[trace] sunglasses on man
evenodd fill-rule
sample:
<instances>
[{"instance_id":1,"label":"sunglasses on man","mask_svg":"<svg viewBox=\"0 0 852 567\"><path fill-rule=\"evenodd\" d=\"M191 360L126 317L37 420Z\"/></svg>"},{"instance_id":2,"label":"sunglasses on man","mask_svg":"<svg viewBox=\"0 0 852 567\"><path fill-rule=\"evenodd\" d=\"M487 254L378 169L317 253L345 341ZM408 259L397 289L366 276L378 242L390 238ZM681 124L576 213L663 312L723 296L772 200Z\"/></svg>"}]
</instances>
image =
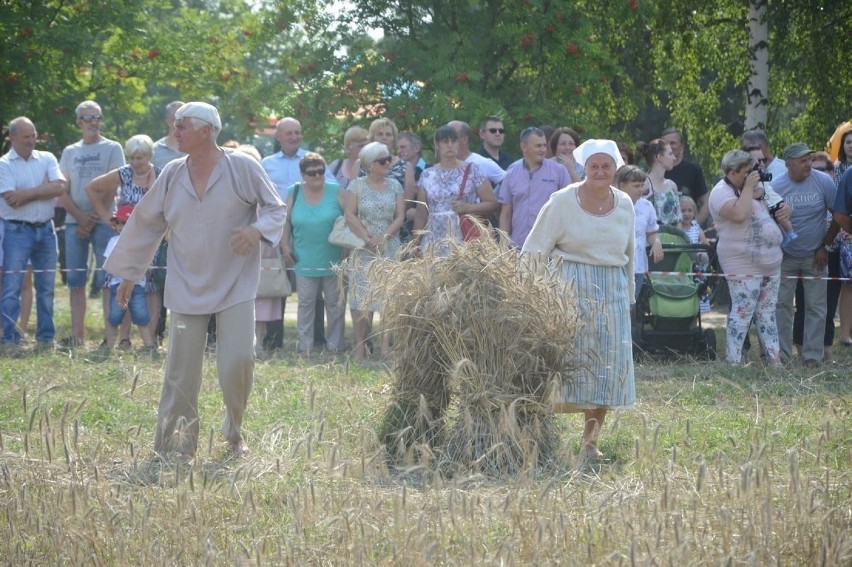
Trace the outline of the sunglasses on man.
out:
<instances>
[{"instance_id":1,"label":"sunglasses on man","mask_svg":"<svg viewBox=\"0 0 852 567\"><path fill-rule=\"evenodd\" d=\"M79 119L86 123L90 123L94 121L100 121L102 120L102 116L101 114L97 114L95 115L88 115L80 116Z\"/></svg>"},{"instance_id":2,"label":"sunglasses on man","mask_svg":"<svg viewBox=\"0 0 852 567\"><path fill-rule=\"evenodd\" d=\"M505 129L503 128L489 128L486 130L492 134L503 134L505 133Z\"/></svg>"}]
</instances>

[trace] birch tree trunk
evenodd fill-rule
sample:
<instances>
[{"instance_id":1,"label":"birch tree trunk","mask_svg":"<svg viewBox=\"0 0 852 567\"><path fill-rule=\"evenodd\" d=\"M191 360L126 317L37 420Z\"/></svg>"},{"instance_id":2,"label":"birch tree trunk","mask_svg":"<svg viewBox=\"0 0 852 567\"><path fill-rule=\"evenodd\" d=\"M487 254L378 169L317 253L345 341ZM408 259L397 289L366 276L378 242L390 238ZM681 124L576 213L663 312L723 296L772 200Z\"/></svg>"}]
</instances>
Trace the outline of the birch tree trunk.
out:
<instances>
[{"instance_id":1,"label":"birch tree trunk","mask_svg":"<svg viewBox=\"0 0 852 567\"><path fill-rule=\"evenodd\" d=\"M747 97L744 126L745 130L758 129L765 130L767 118L769 99L768 85L769 67L768 21L768 0L749 0L748 5L749 35L748 52L750 73L747 83Z\"/></svg>"}]
</instances>

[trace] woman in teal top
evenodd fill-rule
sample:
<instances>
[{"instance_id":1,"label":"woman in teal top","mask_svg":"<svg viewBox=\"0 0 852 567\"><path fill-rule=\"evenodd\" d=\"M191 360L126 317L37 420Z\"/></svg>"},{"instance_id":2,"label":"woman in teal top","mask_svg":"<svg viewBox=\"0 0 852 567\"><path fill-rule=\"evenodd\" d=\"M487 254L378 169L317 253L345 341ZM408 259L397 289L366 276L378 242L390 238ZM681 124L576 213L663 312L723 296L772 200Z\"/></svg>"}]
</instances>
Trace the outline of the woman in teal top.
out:
<instances>
[{"instance_id":1,"label":"woman in teal top","mask_svg":"<svg viewBox=\"0 0 852 567\"><path fill-rule=\"evenodd\" d=\"M337 217L343 214L343 197L337 184L325 182L326 162L320 154L306 153L301 159L299 164L302 180L289 188L287 202L287 219L282 240L282 252L286 261L294 267L298 299L297 324L299 352L308 353L313 349L314 325L317 298L320 288L324 297L327 322L327 350L335 352L343 349L345 301L340 295L338 278L333 269L333 265L341 261L341 248L330 244L328 238Z\"/></svg>"}]
</instances>

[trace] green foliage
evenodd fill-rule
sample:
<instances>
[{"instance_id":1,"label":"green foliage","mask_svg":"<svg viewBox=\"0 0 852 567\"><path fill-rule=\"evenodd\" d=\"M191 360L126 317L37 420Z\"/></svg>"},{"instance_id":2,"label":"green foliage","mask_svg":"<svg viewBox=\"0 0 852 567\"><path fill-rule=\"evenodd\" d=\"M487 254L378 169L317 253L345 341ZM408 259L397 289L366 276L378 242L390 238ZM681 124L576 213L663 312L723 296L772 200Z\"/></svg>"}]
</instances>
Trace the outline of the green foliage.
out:
<instances>
[{"instance_id":1,"label":"green foliage","mask_svg":"<svg viewBox=\"0 0 852 567\"><path fill-rule=\"evenodd\" d=\"M22 113L32 117L42 133L51 133L46 145L55 152L80 136L74 124L74 109L79 102L90 97L101 104L105 112L104 134L122 141L137 132L147 132L155 136L165 128L162 122L163 106L175 98L208 100L218 105L228 128L223 136L247 135L259 78L252 73L253 52L259 43L260 18L245 2L234 0L211 3L172 2L167 0L84 1L71 3L54 0L43 2L0 2L0 33L14 40L0 43L0 76L6 95L0 101L0 114L5 122Z\"/></svg>"},{"instance_id":2,"label":"green foliage","mask_svg":"<svg viewBox=\"0 0 852 567\"><path fill-rule=\"evenodd\" d=\"M75 2L2 0L0 4L0 85L0 118L4 123L23 113L34 119L49 149L56 151L78 138L72 111L81 100L95 97L105 110L104 134L120 141L142 131L156 138L163 132L163 105L173 100L207 100L219 106L225 126L222 138L247 141L270 120L290 114L300 119L310 146L321 146L331 159L338 154L340 136L347 126L385 116L429 140L435 127L451 119L466 119L475 129L482 117L501 115L508 128L507 147L515 148L518 130L532 124L571 125L585 137L613 137L631 142L651 139L667 126L681 127L687 137L691 154L711 177L723 152L734 146L743 126L747 67L746 3L739 0L704 2L619 0L601 5L590 0L415 0L361 0L330 6L317 0L82 0ZM852 74L840 72L848 50L845 39L852 35L852 9L844 3L825 0L779 0L768 5L770 44L769 135L776 150L797 139L820 147L838 123L849 118L842 94L852 90Z\"/></svg>"},{"instance_id":3,"label":"green foliage","mask_svg":"<svg viewBox=\"0 0 852 567\"><path fill-rule=\"evenodd\" d=\"M481 119L493 114L502 116L510 131L516 133L525 126L548 123L571 124L582 132L601 133L608 131L616 117L631 119L636 107L624 88L631 83L628 76L610 55L609 42L614 24L603 29L581 2L485 1L459 3L437 2L356 2L355 18L366 26L384 29L384 38L372 45L362 45L352 54L351 79L358 89L374 94L367 107L374 113L392 117L400 128L426 132L428 138L433 128L452 119L465 119L476 129ZM629 22L633 14L626 8L611 11L612 21ZM516 145L515 135L507 138L508 145Z\"/></svg>"}]
</instances>

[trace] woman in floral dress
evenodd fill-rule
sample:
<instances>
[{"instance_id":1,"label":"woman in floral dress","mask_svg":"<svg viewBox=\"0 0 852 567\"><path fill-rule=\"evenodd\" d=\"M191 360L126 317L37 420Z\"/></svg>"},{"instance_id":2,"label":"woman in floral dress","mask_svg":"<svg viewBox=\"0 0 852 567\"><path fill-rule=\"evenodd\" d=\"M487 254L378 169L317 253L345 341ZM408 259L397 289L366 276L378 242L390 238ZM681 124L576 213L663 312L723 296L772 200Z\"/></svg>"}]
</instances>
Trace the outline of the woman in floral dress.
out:
<instances>
[{"instance_id":1,"label":"woman in floral dress","mask_svg":"<svg viewBox=\"0 0 852 567\"><path fill-rule=\"evenodd\" d=\"M345 211L346 221L350 230L366 242L366 246L352 251L349 260L350 305L355 333L355 358L360 360L366 357L366 340L373 312L379 311L379 304L370 297L367 274L374 259L380 255L386 258L394 258L400 249L399 230L404 220L404 202L402 185L388 175L392 158L386 145L378 142L370 142L361 151L358 158L368 175L354 179L349 185ZM382 339L382 353L387 354L390 346L390 334L384 333Z\"/></svg>"},{"instance_id":2,"label":"woman in floral dress","mask_svg":"<svg viewBox=\"0 0 852 567\"><path fill-rule=\"evenodd\" d=\"M447 242L451 240L461 241L462 237L459 227L459 214L468 214L486 218L498 209L498 203L491 185L481 169L475 164L465 162L457 158L459 141L455 130L448 126L442 126L435 131L434 143L439 162L432 167L424 170L418 182L417 211L414 226L415 234L419 230L425 230L421 240L421 246L437 246L438 255L447 255L450 249ZM464 180L464 189L460 186Z\"/></svg>"}]
</instances>

